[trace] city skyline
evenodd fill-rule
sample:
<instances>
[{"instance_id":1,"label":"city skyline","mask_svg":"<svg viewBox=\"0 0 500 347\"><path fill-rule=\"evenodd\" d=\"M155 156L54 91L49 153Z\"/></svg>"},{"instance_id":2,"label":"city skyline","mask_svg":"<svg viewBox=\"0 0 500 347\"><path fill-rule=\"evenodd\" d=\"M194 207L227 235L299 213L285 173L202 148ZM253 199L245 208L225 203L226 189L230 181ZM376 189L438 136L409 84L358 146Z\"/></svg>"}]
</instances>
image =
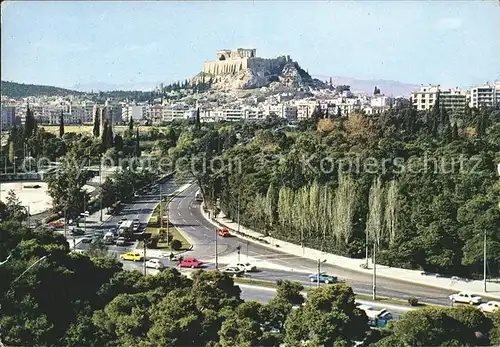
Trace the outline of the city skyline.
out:
<instances>
[{"instance_id":1,"label":"city skyline","mask_svg":"<svg viewBox=\"0 0 500 347\"><path fill-rule=\"evenodd\" d=\"M214 50L237 47L256 48L258 56L267 57L287 53L312 75L345 76L361 79L384 79L416 84L435 84L464 87L500 79L500 66L494 58L500 56L500 46L492 44L500 27L500 8L495 1L469 2L388 2L381 3L357 2L318 2L313 5L301 2L216 2L204 3L188 2L104 3L58 2L40 3L11 1L2 3L2 80L73 88L79 85L150 85L191 78L201 70L203 62L213 59Z\"/></svg>"}]
</instances>

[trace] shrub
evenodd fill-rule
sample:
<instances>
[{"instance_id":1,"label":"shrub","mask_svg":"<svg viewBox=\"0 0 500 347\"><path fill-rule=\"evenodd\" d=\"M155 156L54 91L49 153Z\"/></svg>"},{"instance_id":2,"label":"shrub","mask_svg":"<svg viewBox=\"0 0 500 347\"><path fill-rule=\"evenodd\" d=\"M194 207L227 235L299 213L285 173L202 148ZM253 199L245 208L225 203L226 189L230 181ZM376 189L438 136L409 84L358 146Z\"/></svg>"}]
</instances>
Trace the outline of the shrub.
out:
<instances>
[{"instance_id":1,"label":"shrub","mask_svg":"<svg viewBox=\"0 0 500 347\"><path fill-rule=\"evenodd\" d=\"M170 243L171 248L174 250L180 250L182 246L182 244L179 240L175 239Z\"/></svg>"},{"instance_id":2,"label":"shrub","mask_svg":"<svg viewBox=\"0 0 500 347\"><path fill-rule=\"evenodd\" d=\"M408 302L410 306L417 306L418 304L418 298L414 297L410 297L409 299L408 297Z\"/></svg>"},{"instance_id":3,"label":"shrub","mask_svg":"<svg viewBox=\"0 0 500 347\"><path fill-rule=\"evenodd\" d=\"M159 236L156 235L147 240L147 247L153 249L158 247L158 243L160 239Z\"/></svg>"}]
</instances>

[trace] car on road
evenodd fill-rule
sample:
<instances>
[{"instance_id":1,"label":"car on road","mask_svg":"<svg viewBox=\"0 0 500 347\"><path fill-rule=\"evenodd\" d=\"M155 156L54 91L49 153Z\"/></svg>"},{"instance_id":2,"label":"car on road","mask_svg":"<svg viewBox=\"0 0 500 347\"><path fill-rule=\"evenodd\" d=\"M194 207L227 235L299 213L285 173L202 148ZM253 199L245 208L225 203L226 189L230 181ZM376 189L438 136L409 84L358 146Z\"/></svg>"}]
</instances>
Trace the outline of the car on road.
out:
<instances>
[{"instance_id":1,"label":"car on road","mask_svg":"<svg viewBox=\"0 0 500 347\"><path fill-rule=\"evenodd\" d=\"M217 230L217 235L222 236L220 237L225 237L230 236L228 228L224 227L222 228Z\"/></svg>"},{"instance_id":2,"label":"car on road","mask_svg":"<svg viewBox=\"0 0 500 347\"><path fill-rule=\"evenodd\" d=\"M123 237L119 237L116 241L116 245L119 246L125 246L127 243L126 239Z\"/></svg>"},{"instance_id":3,"label":"car on road","mask_svg":"<svg viewBox=\"0 0 500 347\"><path fill-rule=\"evenodd\" d=\"M162 260L154 258L146 261L146 267L148 268L161 269L162 269L166 266L160 261Z\"/></svg>"},{"instance_id":4,"label":"car on road","mask_svg":"<svg viewBox=\"0 0 500 347\"><path fill-rule=\"evenodd\" d=\"M93 239L90 237L85 237L81 239L81 243L91 243Z\"/></svg>"},{"instance_id":5,"label":"car on road","mask_svg":"<svg viewBox=\"0 0 500 347\"><path fill-rule=\"evenodd\" d=\"M482 300L483 299L479 296L467 291L461 291L461 292L454 294L450 295L449 298L452 302L456 302L467 303L472 305L476 304L480 304Z\"/></svg>"},{"instance_id":6,"label":"car on road","mask_svg":"<svg viewBox=\"0 0 500 347\"><path fill-rule=\"evenodd\" d=\"M236 266L228 266L230 267L223 268L221 271L226 274L236 277L241 276L243 275L245 271L241 268Z\"/></svg>"},{"instance_id":7,"label":"car on road","mask_svg":"<svg viewBox=\"0 0 500 347\"><path fill-rule=\"evenodd\" d=\"M145 258L143 256L141 253L132 251L130 252L124 253L120 255L120 257L122 260L141 261Z\"/></svg>"},{"instance_id":8,"label":"car on road","mask_svg":"<svg viewBox=\"0 0 500 347\"><path fill-rule=\"evenodd\" d=\"M168 258L173 261L177 261L181 260L182 256L181 255L177 255L172 253L167 253L165 252L160 254L160 257L164 258Z\"/></svg>"},{"instance_id":9,"label":"car on road","mask_svg":"<svg viewBox=\"0 0 500 347\"><path fill-rule=\"evenodd\" d=\"M331 283L336 283L338 282L338 278L337 277L328 275L324 272L323 272L319 274L319 282L322 283L328 284ZM318 274L310 274L309 277L310 282L318 282Z\"/></svg>"},{"instance_id":10,"label":"car on road","mask_svg":"<svg viewBox=\"0 0 500 347\"><path fill-rule=\"evenodd\" d=\"M70 233L73 235L83 235L85 233L83 229L79 228L74 228L70 230Z\"/></svg>"},{"instance_id":11,"label":"car on road","mask_svg":"<svg viewBox=\"0 0 500 347\"><path fill-rule=\"evenodd\" d=\"M47 223L47 226L53 228L63 228L65 224L64 223L64 218L63 218Z\"/></svg>"},{"instance_id":12,"label":"car on road","mask_svg":"<svg viewBox=\"0 0 500 347\"><path fill-rule=\"evenodd\" d=\"M104 244L109 245L113 244L114 242L114 234L112 232L108 232L103 236L103 240Z\"/></svg>"},{"instance_id":13,"label":"car on road","mask_svg":"<svg viewBox=\"0 0 500 347\"><path fill-rule=\"evenodd\" d=\"M251 264L252 263L247 262L245 263L238 263L234 265L234 266L239 268L246 272L253 272L257 270L256 266Z\"/></svg>"},{"instance_id":14,"label":"car on road","mask_svg":"<svg viewBox=\"0 0 500 347\"><path fill-rule=\"evenodd\" d=\"M480 304L478 307L480 311L488 313L492 313L499 310L500 308L500 301L488 301L490 302Z\"/></svg>"},{"instance_id":15,"label":"car on road","mask_svg":"<svg viewBox=\"0 0 500 347\"><path fill-rule=\"evenodd\" d=\"M177 266L182 267L198 268L200 267L202 263L196 259L194 258L182 258L184 259L180 259L176 264Z\"/></svg>"}]
</instances>

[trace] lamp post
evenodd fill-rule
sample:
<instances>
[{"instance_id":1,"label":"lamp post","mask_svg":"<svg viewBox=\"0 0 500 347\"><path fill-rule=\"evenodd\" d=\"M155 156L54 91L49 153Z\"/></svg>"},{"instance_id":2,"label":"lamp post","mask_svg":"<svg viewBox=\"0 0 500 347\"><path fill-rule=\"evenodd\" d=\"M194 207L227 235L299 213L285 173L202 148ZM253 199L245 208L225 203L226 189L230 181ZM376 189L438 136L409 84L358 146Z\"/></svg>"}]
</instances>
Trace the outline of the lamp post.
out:
<instances>
[{"instance_id":1,"label":"lamp post","mask_svg":"<svg viewBox=\"0 0 500 347\"><path fill-rule=\"evenodd\" d=\"M320 285L321 266L321 263L325 263L326 261L326 259L322 261L319 259L318 258L317 267L317 279L316 284L318 288Z\"/></svg>"},{"instance_id":2,"label":"lamp post","mask_svg":"<svg viewBox=\"0 0 500 347\"><path fill-rule=\"evenodd\" d=\"M103 220L103 210L102 191L102 156L100 156L99 161L99 186L101 187L100 202L100 222L104 221Z\"/></svg>"},{"instance_id":3,"label":"lamp post","mask_svg":"<svg viewBox=\"0 0 500 347\"><path fill-rule=\"evenodd\" d=\"M373 280L372 284L373 288L372 299L375 300L376 300L376 242L374 242L373 247Z\"/></svg>"},{"instance_id":4,"label":"lamp post","mask_svg":"<svg viewBox=\"0 0 500 347\"><path fill-rule=\"evenodd\" d=\"M16 162L17 156L14 156L13 159L14 159L13 163L13 167L14 175L16 174Z\"/></svg>"},{"instance_id":5,"label":"lamp post","mask_svg":"<svg viewBox=\"0 0 500 347\"><path fill-rule=\"evenodd\" d=\"M486 230L484 231L483 250L483 259L484 257L483 266L483 290L485 294L487 291L487 239Z\"/></svg>"}]
</instances>

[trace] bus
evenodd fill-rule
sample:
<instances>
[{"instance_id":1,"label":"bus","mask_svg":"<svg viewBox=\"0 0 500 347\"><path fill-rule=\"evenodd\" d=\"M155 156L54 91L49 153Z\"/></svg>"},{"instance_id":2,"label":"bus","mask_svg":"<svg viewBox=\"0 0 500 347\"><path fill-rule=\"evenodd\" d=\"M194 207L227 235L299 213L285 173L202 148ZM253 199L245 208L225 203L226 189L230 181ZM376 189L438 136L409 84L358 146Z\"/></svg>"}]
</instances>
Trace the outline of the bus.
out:
<instances>
[{"instance_id":1,"label":"bus","mask_svg":"<svg viewBox=\"0 0 500 347\"><path fill-rule=\"evenodd\" d=\"M131 238L133 231L133 221L129 220L124 220L120 225L118 231L118 236L126 237L124 238L127 239L127 240Z\"/></svg>"},{"instance_id":2,"label":"bus","mask_svg":"<svg viewBox=\"0 0 500 347\"><path fill-rule=\"evenodd\" d=\"M195 195L195 200L197 201L201 201L199 202L203 201L203 196L201 190L198 190Z\"/></svg>"}]
</instances>

